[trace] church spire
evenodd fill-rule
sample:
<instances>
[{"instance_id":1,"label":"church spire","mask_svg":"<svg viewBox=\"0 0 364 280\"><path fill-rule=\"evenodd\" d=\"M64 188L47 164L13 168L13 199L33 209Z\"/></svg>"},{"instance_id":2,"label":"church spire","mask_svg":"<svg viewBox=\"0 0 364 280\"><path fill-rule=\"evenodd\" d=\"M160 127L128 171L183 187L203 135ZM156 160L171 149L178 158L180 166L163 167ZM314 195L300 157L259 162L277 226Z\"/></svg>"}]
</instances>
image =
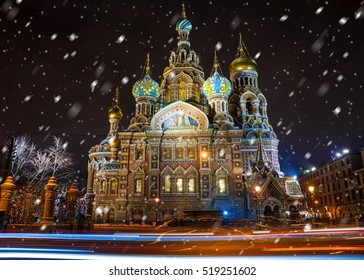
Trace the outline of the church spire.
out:
<instances>
[{"instance_id":1,"label":"church spire","mask_svg":"<svg viewBox=\"0 0 364 280\"><path fill-rule=\"evenodd\" d=\"M185 20L186 16L185 5L186 4L182 3L182 11L181 15L182 13L182 18L184 18Z\"/></svg>"}]
</instances>

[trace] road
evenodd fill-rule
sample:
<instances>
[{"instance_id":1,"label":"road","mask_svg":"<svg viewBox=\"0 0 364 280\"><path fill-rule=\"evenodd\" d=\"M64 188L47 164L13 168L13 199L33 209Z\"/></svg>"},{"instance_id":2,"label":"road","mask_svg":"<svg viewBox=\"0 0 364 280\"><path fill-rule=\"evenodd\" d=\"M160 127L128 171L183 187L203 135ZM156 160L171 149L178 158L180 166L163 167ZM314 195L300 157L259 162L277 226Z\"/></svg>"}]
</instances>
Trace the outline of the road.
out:
<instances>
[{"instance_id":1,"label":"road","mask_svg":"<svg viewBox=\"0 0 364 280\"><path fill-rule=\"evenodd\" d=\"M359 256L364 255L364 228L336 228L312 230L264 231L257 231L235 228L221 228L210 230L193 228L168 228L156 230L152 228L147 229L129 228L128 231L109 233L81 233L77 234L65 233L60 234L34 233L0 233L0 258L8 258L13 255L25 253L51 253L61 255L66 253L71 254L88 256L95 255L142 255L185 256L291 256L304 255L308 256L319 255L342 255Z\"/></svg>"}]
</instances>

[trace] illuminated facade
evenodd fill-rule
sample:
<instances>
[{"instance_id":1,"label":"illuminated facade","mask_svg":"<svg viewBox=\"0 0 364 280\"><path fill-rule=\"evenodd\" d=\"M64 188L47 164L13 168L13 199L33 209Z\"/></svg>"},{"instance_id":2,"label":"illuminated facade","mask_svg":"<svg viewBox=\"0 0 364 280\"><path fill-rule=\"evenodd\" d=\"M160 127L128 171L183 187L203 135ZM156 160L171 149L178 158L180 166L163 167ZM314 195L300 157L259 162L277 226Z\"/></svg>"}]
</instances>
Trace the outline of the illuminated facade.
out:
<instances>
[{"instance_id":1,"label":"illuminated facade","mask_svg":"<svg viewBox=\"0 0 364 280\"><path fill-rule=\"evenodd\" d=\"M354 152L341 155L333 160L322 165L314 170L309 171L298 179L308 199L307 204L307 208L309 212L313 212L320 218L334 219L351 218L358 216L362 217L364 213L364 149L359 152ZM310 186L313 189L312 194L309 190Z\"/></svg>"},{"instance_id":2,"label":"illuminated facade","mask_svg":"<svg viewBox=\"0 0 364 280\"><path fill-rule=\"evenodd\" d=\"M215 52L212 75L205 80L204 70L199 64L199 57L191 47L189 36L192 26L183 9L182 16L175 26L179 36L176 50L171 52L168 66L164 69L162 81L160 85L151 78L150 69L150 59L148 54L143 73L143 78L135 83L132 92L136 102L135 115L126 131L117 130L123 114L119 106L118 90L112 107L109 112L110 131L106 139L89 150L88 188L96 193L94 221L99 222L109 222L150 221L167 219L180 211L207 214L213 211L223 211L237 218L250 218L254 216L253 185L259 184L262 188L259 194L261 215L278 215L279 211L300 206L303 196L297 181L291 178L284 178L280 168L278 157L278 140L268 120L267 111L267 100L258 87L258 75L257 64L249 55L240 35L238 51L229 68L230 80L224 77Z\"/></svg>"}]
</instances>

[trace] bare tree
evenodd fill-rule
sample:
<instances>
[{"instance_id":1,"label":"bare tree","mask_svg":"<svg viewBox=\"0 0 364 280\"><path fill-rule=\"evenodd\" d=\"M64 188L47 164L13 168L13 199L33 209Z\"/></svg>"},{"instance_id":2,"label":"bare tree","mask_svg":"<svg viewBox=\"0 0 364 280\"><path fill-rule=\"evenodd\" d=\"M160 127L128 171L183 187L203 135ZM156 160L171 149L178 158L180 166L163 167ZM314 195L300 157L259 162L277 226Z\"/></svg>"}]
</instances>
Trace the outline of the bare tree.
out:
<instances>
[{"instance_id":1,"label":"bare tree","mask_svg":"<svg viewBox=\"0 0 364 280\"><path fill-rule=\"evenodd\" d=\"M70 182L76 173L73 169L74 162L70 154L67 150L67 143L63 142L60 138L55 137L52 145L43 150L37 147L30 141L29 137L24 136L16 139L16 153L12 163L11 170L12 175L15 179L16 183L24 185L32 185L41 187L45 185L51 176L56 176L58 184L65 184Z\"/></svg>"},{"instance_id":2,"label":"bare tree","mask_svg":"<svg viewBox=\"0 0 364 280\"><path fill-rule=\"evenodd\" d=\"M37 152L37 149L35 144L31 143L29 136L21 136L23 137L16 138L15 143L14 142L16 151L14 154L12 162L11 161L10 171L15 181L16 182L24 176L26 176L24 173L25 170L30 161L34 158Z\"/></svg>"}]
</instances>

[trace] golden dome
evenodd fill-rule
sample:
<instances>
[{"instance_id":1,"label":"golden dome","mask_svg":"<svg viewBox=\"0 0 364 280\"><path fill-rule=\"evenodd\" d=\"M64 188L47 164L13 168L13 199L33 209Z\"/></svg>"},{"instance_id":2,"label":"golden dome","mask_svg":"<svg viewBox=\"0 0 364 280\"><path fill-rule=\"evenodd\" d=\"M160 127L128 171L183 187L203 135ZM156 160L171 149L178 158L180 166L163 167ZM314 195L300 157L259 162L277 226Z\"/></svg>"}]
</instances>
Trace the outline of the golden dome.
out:
<instances>
[{"instance_id":1,"label":"golden dome","mask_svg":"<svg viewBox=\"0 0 364 280\"><path fill-rule=\"evenodd\" d=\"M123 116L123 114L121 110L118 106L116 106L112 107L108 112L108 115L109 119L117 119L121 120Z\"/></svg>"},{"instance_id":2,"label":"golden dome","mask_svg":"<svg viewBox=\"0 0 364 280\"><path fill-rule=\"evenodd\" d=\"M114 99L113 106L110 110L109 108L108 115L109 119L117 119L121 120L123 116L122 110L120 109L118 105L119 103L119 91L117 87L116 90L115 97Z\"/></svg>"},{"instance_id":3,"label":"golden dome","mask_svg":"<svg viewBox=\"0 0 364 280\"><path fill-rule=\"evenodd\" d=\"M239 34L240 37L238 49L235 60L230 64L229 69L229 73L230 75L240 70L248 70L257 71L258 67L257 64L254 59L251 58L243 42L241 34Z\"/></svg>"},{"instance_id":4,"label":"golden dome","mask_svg":"<svg viewBox=\"0 0 364 280\"><path fill-rule=\"evenodd\" d=\"M241 70L250 70L257 71L258 65L257 67L257 63L252 59L247 57L238 57L231 63L229 67L229 71L230 75L235 72Z\"/></svg>"},{"instance_id":5,"label":"golden dome","mask_svg":"<svg viewBox=\"0 0 364 280\"><path fill-rule=\"evenodd\" d=\"M109 141L109 144L111 148L119 148L120 146L120 140L118 136L119 135L114 135L116 136L112 136Z\"/></svg>"}]
</instances>

